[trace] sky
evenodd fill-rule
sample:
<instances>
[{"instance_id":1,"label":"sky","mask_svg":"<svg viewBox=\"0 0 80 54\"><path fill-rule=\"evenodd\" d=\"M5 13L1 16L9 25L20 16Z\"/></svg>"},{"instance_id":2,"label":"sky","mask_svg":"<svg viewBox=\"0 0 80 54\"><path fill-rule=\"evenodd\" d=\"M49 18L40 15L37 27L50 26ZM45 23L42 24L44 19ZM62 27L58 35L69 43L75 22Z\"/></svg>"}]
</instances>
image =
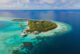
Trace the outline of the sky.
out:
<instances>
[{"instance_id":1,"label":"sky","mask_svg":"<svg viewBox=\"0 0 80 54\"><path fill-rule=\"evenodd\" d=\"M44 10L42 9L46 10L45 9L49 10L58 9L80 9L80 5L79 7L80 3L80 0L0 0L0 11L2 8L2 10L6 9L11 10Z\"/></svg>"}]
</instances>

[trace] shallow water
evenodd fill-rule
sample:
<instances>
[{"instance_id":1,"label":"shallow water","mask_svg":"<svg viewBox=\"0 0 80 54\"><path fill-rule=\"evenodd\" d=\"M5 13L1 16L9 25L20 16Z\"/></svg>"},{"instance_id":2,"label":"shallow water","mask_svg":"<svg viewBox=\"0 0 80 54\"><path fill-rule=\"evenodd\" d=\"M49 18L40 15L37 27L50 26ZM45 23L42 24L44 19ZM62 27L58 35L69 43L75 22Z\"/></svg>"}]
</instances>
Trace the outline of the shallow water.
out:
<instances>
[{"instance_id":1,"label":"shallow water","mask_svg":"<svg viewBox=\"0 0 80 54\"><path fill-rule=\"evenodd\" d=\"M0 30L0 54L12 54L10 52L16 48L16 47L20 45L21 40L19 39L19 35L21 32L21 28L20 30L19 26L16 25L15 27L15 24L13 22L5 21L0 21L1 22L0 25L1 23ZM2 28L2 26L3 26L3 27ZM10 40L9 41L9 39L10 39Z\"/></svg>"},{"instance_id":2,"label":"shallow water","mask_svg":"<svg viewBox=\"0 0 80 54\"><path fill-rule=\"evenodd\" d=\"M17 49L21 47L19 46L21 46L23 42L32 42L34 46L37 42L38 43L42 40L37 40L36 37L38 36L43 37L47 38L46 37L50 36L54 35L53 36L67 32L69 32L67 31L71 29L72 28L68 25L63 23L57 22L56 22L58 26L57 28L53 30L46 33L41 33L37 35L31 34L30 33L27 37L23 38L22 38L20 34L21 34L24 29L24 28L28 27L26 26L27 27L22 28L18 25L20 24L24 24L24 22L19 23L21 22L19 22L7 21L0 21L1 22L0 25L1 25L0 28L0 48L1 46L0 50L0 54L12 54L12 51ZM63 30L64 27L65 30Z\"/></svg>"}]
</instances>

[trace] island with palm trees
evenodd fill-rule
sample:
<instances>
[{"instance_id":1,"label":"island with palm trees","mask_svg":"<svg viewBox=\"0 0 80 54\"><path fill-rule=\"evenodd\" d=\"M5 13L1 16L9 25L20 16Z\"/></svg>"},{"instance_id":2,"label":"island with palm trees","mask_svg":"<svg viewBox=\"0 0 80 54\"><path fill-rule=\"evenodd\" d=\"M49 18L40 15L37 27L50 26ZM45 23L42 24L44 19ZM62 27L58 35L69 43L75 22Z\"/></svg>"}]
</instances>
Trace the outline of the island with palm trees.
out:
<instances>
[{"instance_id":1,"label":"island with palm trees","mask_svg":"<svg viewBox=\"0 0 80 54\"><path fill-rule=\"evenodd\" d=\"M32 33L37 34L41 32L44 32L57 28L57 24L53 22L44 20L28 20L28 27L30 28L25 28L24 33L25 34L21 34L24 36L29 33Z\"/></svg>"}]
</instances>

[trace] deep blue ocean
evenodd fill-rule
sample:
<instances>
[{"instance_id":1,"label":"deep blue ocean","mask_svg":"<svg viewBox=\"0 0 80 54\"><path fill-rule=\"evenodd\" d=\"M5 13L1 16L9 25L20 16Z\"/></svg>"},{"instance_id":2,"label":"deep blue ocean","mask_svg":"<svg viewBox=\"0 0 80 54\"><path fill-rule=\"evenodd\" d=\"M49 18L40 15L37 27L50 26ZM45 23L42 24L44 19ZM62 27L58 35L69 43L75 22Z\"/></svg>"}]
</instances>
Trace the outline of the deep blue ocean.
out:
<instances>
[{"instance_id":1,"label":"deep blue ocean","mask_svg":"<svg viewBox=\"0 0 80 54\"><path fill-rule=\"evenodd\" d=\"M52 13L53 15L52 14L53 19L52 17L51 19L62 22L70 24L72 27L72 31L63 35L54 37L53 38L43 42L44 43L39 44L39 46L35 48L32 52L32 54L80 54L80 10L55 10L53 11L53 10L49 12L54 12ZM40 15L37 13L42 12L46 12L44 13L48 12L50 11L34 11L32 12L35 13L34 19L35 18L39 17L36 15Z\"/></svg>"},{"instance_id":2,"label":"deep blue ocean","mask_svg":"<svg viewBox=\"0 0 80 54\"><path fill-rule=\"evenodd\" d=\"M20 18L36 19L40 20L38 19L50 20L54 20L66 23L72 26L72 30L69 32L60 36L52 37L52 38L45 41L44 41L38 45L34 47L36 48L32 49L31 54L80 54L80 10L12 10L6 11L7 10L3 11L0 11L1 12L7 12L12 13L15 17Z\"/></svg>"}]
</instances>

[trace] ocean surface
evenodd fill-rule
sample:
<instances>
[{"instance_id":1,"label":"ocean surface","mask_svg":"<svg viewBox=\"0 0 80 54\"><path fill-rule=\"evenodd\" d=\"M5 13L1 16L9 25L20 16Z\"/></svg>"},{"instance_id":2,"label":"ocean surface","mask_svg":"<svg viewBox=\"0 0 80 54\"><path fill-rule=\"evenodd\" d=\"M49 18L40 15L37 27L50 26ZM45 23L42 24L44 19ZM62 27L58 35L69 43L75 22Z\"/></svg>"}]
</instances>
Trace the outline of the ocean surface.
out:
<instances>
[{"instance_id":1,"label":"ocean surface","mask_svg":"<svg viewBox=\"0 0 80 54\"><path fill-rule=\"evenodd\" d=\"M24 10L18 10L20 11L16 10L5 11L7 10L3 11L0 11L1 12L6 12L10 13L16 17L17 18L26 18L30 19L45 20L56 20L57 21L66 23L72 26L72 31L71 31L68 33L58 36L52 37L52 38L42 42L38 45L34 47L31 51L31 54L80 54L80 10L31 10L33 11L27 10L28 11ZM0 29L0 34L1 32L0 36L4 36L3 32L5 32L6 38L10 38L10 35L15 34L13 33L17 34L17 31L19 33L21 33L21 29L17 26L18 27L15 27L15 24L12 22L10 22L0 21L0 26L1 24ZM20 45L17 45L21 43L22 42L14 43L16 42L11 42L10 45L11 46L7 45L7 47L9 48L5 49L3 45L1 45L0 46L1 47L0 50L4 49L7 50L9 51L10 47L15 46L11 45L12 44L17 44L15 48ZM3 44L6 42L7 43L11 41L12 40L9 40L7 42L5 39L5 37L1 38L0 37L0 43ZM9 32L10 31L9 36L7 36L7 30ZM4 52L4 53L0 51L0 54L6 54L6 52ZM14 25L14 27L12 26L12 27L8 25L13 25ZM4 40L6 41L3 42L1 42L2 40L3 41ZM11 30L9 29L13 28L15 28L13 29ZM18 35L13 35L13 36L17 36ZM13 30L16 28L18 28L15 30ZM13 38L13 39L14 40L16 37ZM16 31L16 32L12 32L15 31ZM4 29L5 28L7 29Z\"/></svg>"},{"instance_id":2,"label":"ocean surface","mask_svg":"<svg viewBox=\"0 0 80 54\"><path fill-rule=\"evenodd\" d=\"M53 14L54 18L50 18L57 21L59 21L70 24L72 27L72 31L66 34L59 36L60 37L56 36L55 38L53 37L54 38L50 40L50 39L46 41L45 41L42 43L37 47L35 47L35 48L32 52L32 54L80 54L80 10L57 10L53 11L54 13Z\"/></svg>"}]
</instances>

